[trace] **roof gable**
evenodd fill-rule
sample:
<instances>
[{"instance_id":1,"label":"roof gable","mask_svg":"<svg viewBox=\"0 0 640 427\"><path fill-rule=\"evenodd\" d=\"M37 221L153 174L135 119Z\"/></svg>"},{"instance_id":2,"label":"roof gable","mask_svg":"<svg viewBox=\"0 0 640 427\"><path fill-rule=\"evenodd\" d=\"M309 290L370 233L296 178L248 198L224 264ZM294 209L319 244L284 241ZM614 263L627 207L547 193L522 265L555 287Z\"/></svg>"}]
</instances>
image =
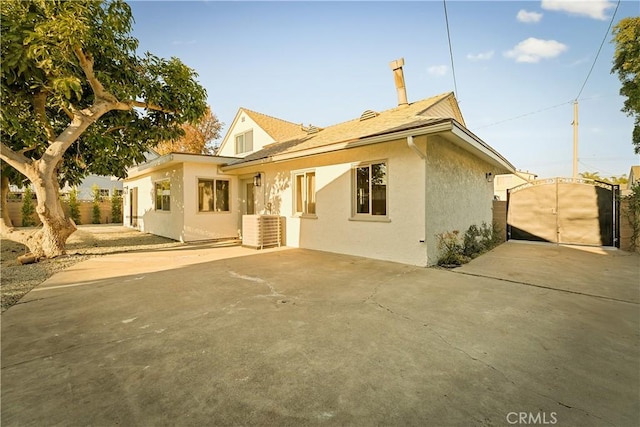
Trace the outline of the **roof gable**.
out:
<instances>
[{"instance_id":1,"label":"roof gable","mask_svg":"<svg viewBox=\"0 0 640 427\"><path fill-rule=\"evenodd\" d=\"M462 119L461 114L456 114L457 104L454 95L450 92L425 99L406 105L396 107L379 113L375 116L364 120L358 118L327 127L314 133L299 132L293 138L281 139L246 157L236 163L259 159L286 152L293 152L341 142L360 139L366 137L423 125L440 121L444 119Z\"/></svg>"},{"instance_id":2,"label":"roof gable","mask_svg":"<svg viewBox=\"0 0 640 427\"><path fill-rule=\"evenodd\" d=\"M305 133L301 124L297 124L244 108L239 109L244 111L251 119L276 141L283 141Z\"/></svg>"}]
</instances>

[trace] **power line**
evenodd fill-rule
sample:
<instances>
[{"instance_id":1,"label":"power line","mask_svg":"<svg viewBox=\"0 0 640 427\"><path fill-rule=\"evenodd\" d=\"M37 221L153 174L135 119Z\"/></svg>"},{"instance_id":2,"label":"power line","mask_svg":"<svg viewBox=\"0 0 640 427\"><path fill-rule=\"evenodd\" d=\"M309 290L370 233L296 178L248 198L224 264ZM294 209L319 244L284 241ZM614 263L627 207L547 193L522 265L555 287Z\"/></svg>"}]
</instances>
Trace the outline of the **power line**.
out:
<instances>
[{"instance_id":1,"label":"power line","mask_svg":"<svg viewBox=\"0 0 640 427\"><path fill-rule=\"evenodd\" d=\"M563 106L571 103L574 101L567 101L565 102L548 107L527 113L517 116L502 120L486 125L475 128L476 129L481 129L489 127L506 122L514 120L525 117L542 112Z\"/></svg>"},{"instance_id":2,"label":"power line","mask_svg":"<svg viewBox=\"0 0 640 427\"><path fill-rule=\"evenodd\" d=\"M606 31L602 41L593 62L589 71L582 85L578 94L575 99L577 101L579 98L593 70L603 46L609 34L621 0L618 0L617 4L610 21L607 31Z\"/></svg>"},{"instance_id":3,"label":"power line","mask_svg":"<svg viewBox=\"0 0 640 427\"><path fill-rule=\"evenodd\" d=\"M443 0L444 11L445 17L449 49L451 62L452 72L454 84L454 94L458 99L458 94L456 78L453 55L452 51L452 47L450 34L448 17L446 4L446 0Z\"/></svg>"}]
</instances>

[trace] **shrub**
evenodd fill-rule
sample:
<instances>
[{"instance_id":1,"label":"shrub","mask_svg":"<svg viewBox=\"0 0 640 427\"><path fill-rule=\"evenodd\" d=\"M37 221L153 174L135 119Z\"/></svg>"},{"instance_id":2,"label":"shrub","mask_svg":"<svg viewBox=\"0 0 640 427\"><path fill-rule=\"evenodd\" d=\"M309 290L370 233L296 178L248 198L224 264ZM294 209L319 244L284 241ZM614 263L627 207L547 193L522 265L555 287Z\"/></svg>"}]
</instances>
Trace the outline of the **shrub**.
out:
<instances>
[{"instance_id":1,"label":"shrub","mask_svg":"<svg viewBox=\"0 0 640 427\"><path fill-rule=\"evenodd\" d=\"M100 200L101 202L100 190L97 184L94 184L92 187L93 200L92 213L92 224L101 224Z\"/></svg>"},{"instance_id":2,"label":"shrub","mask_svg":"<svg viewBox=\"0 0 640 427\"><path fill-rule=\"evenodd\" d=\"M69 216L77 225L81 224L79 204L77 198L78 193L76 188L73 188L69 194L69 204L68 202L69 210Z\"/></svg>"},{"instance_id":3,"label":"shrub","mask_svg":"<svg viewBox=\"0 0 640 427\"><path fill-rule=\"evenodd\" d=\"M640 238L640 183L635 183L631 189L631 193L626 198L628 202L627 218L631 226L631 234L630 250L635 251L638 246Z\"/></svg>"},{"instance_id":4,"label":"shrub","mask_svg":"<svg viewBox=\"0 0 640 427\"><path fill-rule=\"evenodd\" d=\"M116 188L114 187L111 198L111 208L112 222L117 223L122 222L122 196L117 194L116 193Z\"/></svg>"},{"instance_id":5,"label":"shrub","mask_svg":"<svg viewBox=\"0 0 640 427\"><path fill-rule=\"evenodd\" d=\"M464 235L461 243L459 237L459 233L457 230L436 235L438 238L438 247L441 253L440 257L437 264L441 266L457 266L468 262L472 259L490 250L501 243L501 232L499 227L495 222L491 226L484 222L480 226L472 225L468 228Z\"/></svg>"},{"instance_id":6,"label":"shrub","mask_svg":"<svg viewBox=\"0 0 640 427\"><path fill-rule=\"evenodd\" d=\"M26 186L23 196L21 211L22 217L22 226L25 227L35 226L36 222L34 218L35 210L35 206L33 202L32 193L30 186Z\"/></svg>"},{"instance_id":7,"label":"shrub","mask_svg":"<svg viewBox=\"0 0 640 427\"><path fill-rule=\"evenodd\" d=\"M435 235L438 239L438 248L441 253L441 255L437 262L438 265L443 266L458 266L468 262L468 258L464 254L464 247L459 240L459 231L455 230L452 232L448 232Z\"/></svg>"},{"instance_id":8,"label":"shrub","mask_svg":"<svg viewBox=\"0 0 640 427\"><path fill-rule=\"evenodd\" d=\"M481 232L476 225L471 225L467 230L464 235L463 242L463 254L467 257L473 258L480 254L483 250L482 240L480 240L481 236Z\"/></svg>"}]
</instances>

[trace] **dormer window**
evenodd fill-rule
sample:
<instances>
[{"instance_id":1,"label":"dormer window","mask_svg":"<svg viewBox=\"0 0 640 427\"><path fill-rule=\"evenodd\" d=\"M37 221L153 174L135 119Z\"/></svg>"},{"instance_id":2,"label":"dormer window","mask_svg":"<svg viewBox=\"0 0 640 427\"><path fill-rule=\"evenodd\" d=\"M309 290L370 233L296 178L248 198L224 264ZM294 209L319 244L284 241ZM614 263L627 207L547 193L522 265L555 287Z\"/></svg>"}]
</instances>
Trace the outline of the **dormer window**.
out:
<instances>
[{"instance_id":1,"label":"dormer window","mask_svg":"<svg viewBox=\"0 0 640 427\"><path fill-rule=\"evenodd\" d=\"M240 134L235 135L235 154L240 154L252 151L253 149L253 130L250 130Z\"/></svg>"}]
</instances>

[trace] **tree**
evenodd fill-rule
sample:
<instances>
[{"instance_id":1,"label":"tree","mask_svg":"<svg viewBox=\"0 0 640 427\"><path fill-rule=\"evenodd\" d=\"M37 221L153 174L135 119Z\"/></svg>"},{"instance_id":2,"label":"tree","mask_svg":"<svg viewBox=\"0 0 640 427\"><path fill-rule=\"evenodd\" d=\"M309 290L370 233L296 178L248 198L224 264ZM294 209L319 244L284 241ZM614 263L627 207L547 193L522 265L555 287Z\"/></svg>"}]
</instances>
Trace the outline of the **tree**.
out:
<instances>
[{"instance_id":1,"label":"tree","mask_svg":"<svg viewBox=\"0 0 640 427\"><path fill-rule=\"evenodd\" d=\"M613 42L616 44L613 61L612 73L617 72L619 78L622 84L620 91L621 95L626 97L622 111L635 118L632 142L635 148L635 153L640 155L640 17L630 17L622 19L613 29Z\"/></svg>"},{"instance_id":2,"label":"tree","mask_svg":"<svg viewBox=\"0 0 640 427\"><path fill-rule=\"evenodd\" d=\"M603 179L604 178L600 177L599 172L590 172L586 171L586 172L579 173L579 174L582 178L587 179L602 181Z\"/></svg>"},{"instance_id":3,"label":"tree","mask_svg":"<svg viewBox=\"0 0 640 427\"><path fill-rule=\"evenodd\" d=\"M81 224L79 204L77 199L78 193L77 189L74 187L69 194L69 200L68 204L69 208L69 217L73 220L76 225Z\"/></svg>"},{"instance_id":4,"label":"tree","mask_svg":"<svg viewBox=\"0 0 640 427\"><path fill-rule=\"evenodd\" d=\"M206 109L206 92L196 81L197 74L176 58L166 60L147 53L142 57L135 54L139 42L130 35L133 19L129 5L120 0L35 1L5 0L2 5L0 22L1 68L0 158L26 177L32 183L37 199L36 211L43 224L42 228L28 236L11 229L2 229L3 236L25 243L36 257L54 257L64 253L66 239L76 230L74 222L65 215L58 197L60 184L76 184L89 173L126 177L126 168L144 160L144 152L159 141L176 139L184 134L182 125L202 117Z\"/></svg>"},{"instance_id":5,"label":"tree","mask_svg":"<svg viewBox=\"0 0 640 427\"><path fill-rule=\"evenodd\" d=\"M185 123L182 127L185 133L182 137L177 140L162 141L155 147L155 151L162 155L174 152L201 154L214 154L215 149L213 145L213 141L219 138L221 129L223 125L212 112L209 106L204 115L194 124Z\"/></svg>"},{"instance_id":6,"label":"tree","mask_svg":"<svg viewBox=\"0 0 640 427\"><path fill-rule=\"evenodd\" d=\"M122 223L122 195L117 192L115 186L112 190L111 203L111 207L112 223Z\"/></svg>"},{"instance_id":7,"label":"tree","mask_svg":"<svg viewBox=\"0 0 640 427\"><path fill-rule=\"evenodd\" d=\"M101 224L101 215L100 204L101 198L100 189L96 183L92 187L92 194L93 198L92 209L92 224Z\"/></svg>"},{"instance_id":8,"label":"tree","mask_svg":"<svg viewBox=\"0 0 640 427\"><path fill-rule=\"evenodd\" d=\"M32 197L33 194L30 187L28 186L24 190L21 209L22 219L22 227L30 227L36 225L36 223L33 217L35 210Z\"/></svg>"}]
</instances>

